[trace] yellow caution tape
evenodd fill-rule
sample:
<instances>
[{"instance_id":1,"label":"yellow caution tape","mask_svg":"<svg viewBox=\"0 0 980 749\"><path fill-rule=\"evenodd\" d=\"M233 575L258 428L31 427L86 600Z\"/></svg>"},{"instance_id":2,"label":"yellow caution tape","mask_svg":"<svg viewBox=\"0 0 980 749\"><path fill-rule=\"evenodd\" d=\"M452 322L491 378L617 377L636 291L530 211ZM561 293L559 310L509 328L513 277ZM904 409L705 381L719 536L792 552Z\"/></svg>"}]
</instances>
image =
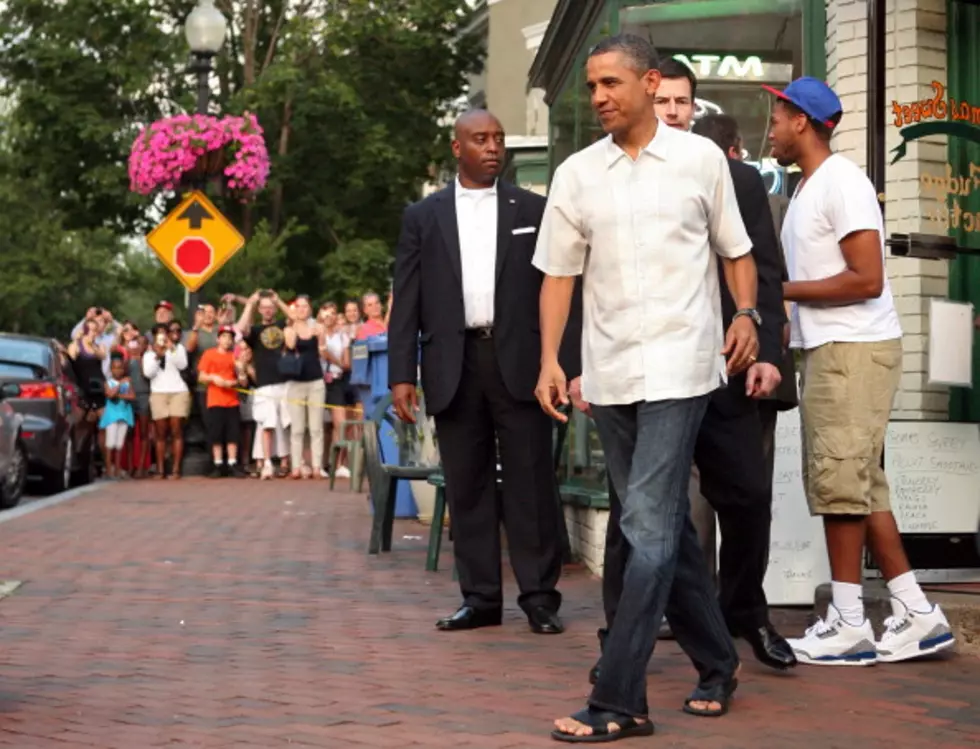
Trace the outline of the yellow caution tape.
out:
<instances>
[{"instance_id":1,"label":"yellow caution tape","mask_svg":"<svg viewBox=\"0 0 980 749\"><path fill-rule=\"evenodd\" d=\"M323 403L318 403L300 399L293 399L283 396L275 400L286 403L291 403L295 405L310 406L333 410L341 410L346 411L351 410L359 413L363 413L363 408L361 404L354 406L340 406ZM256 389L236 388L231 388L236 392L247 395L253 395L257 394ZM266 394L261 394L263 398L271 399Z\"/></svg>"}]
</instances>

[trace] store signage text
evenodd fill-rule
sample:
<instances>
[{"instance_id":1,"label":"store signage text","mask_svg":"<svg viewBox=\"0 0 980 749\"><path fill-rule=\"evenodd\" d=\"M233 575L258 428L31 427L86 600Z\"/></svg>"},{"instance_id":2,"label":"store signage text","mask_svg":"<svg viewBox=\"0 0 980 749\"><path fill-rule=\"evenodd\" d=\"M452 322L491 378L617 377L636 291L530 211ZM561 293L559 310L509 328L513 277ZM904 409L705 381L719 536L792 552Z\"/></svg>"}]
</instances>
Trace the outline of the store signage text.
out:
<instances>
[{"instance_id":1,"label":"store signage text","mask_svg":"<svg viewBox=\"0 0 980 749\"><path fill-rule=\"evenodd\" d=\"M962 230L969 233L980 232L980 212L965 210L961 204L961 199L966 198L973 194L980 194L980 164L970 163L966 172L961 174L955 173L951 165L946 163L945 175L921 174L920 179L921 191L924 197L932 198L937 201L935 205L926 215L927 219L939 225L943 232Z\"/></svg>"},{"instance_id":2,"label":"store signage text","mask_svg":"<svg viewBox=\"0 0 980 749\"><path fill-rule=\"evenodd\" d=\"M757 56L751 56L741 59L733 55L701 54L693 54L689 56L684 54L675 54L673 57L687 65L699 78L716 77L714 78L762 79L765 74L763 61Z\"/></svg>"},{"instance_id":3,"label":"store signage text","mask_svg":"<svg viewBox=\"0 0 980 749\"><path fill-rule=\"evenodd\" d=\"M893 100L891 110L894 117L893 125L900 129L903 140L893 151L893 164L905 156L908 143L921 138L937 135L945 135L980 143L980 107L966 100L959 101L952 96L948 96L945 85L938 81L934 81L930 84L934 95L922 100L904 103Z\"/></svg>"},{"instance_id":4,"label":"store signage text","mask_svg":"<svg viewBox=\"0 0 980 749\"><path fill-rule=\"evenodd\" d=\"M931 119L940 120L963 121L980 126L980 106L976 106L965 100L959 102L951 96L946 101L945 92L945 86L938 81L933 81L931 85L934 95L929 98L918 101L902 104L897 101L892 101L892 112L895 118L894 123L895 127L901 127L922 121Z\"/></svg>"}]
</instances>

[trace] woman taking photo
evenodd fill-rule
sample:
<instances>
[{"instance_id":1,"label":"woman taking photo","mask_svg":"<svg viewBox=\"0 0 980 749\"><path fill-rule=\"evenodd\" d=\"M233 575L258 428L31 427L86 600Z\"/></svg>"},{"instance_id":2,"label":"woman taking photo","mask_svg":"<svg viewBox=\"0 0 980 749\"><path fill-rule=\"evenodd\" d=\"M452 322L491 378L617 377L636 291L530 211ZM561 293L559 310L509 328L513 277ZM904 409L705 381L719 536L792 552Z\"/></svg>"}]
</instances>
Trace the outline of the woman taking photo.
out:
<instances>
[{"instance_id":1,"label":"woman taking photo","mask_svg":"<svg viewBox=\"0 0 980 749\"><path fill-rule=\"evenodd\" d=\"M322 323L324 330L324 338L320 352L325 364L326 400L332 418L332 442L337 445L344 437L343 431L346 418L346 410L356 405L356 398L350 385L350 347L351 339L340 320L336 305L329 303L324 305ZM338 478L350 478L350 471L346 464L347 460L346 453L339 456L336 472Z\"/></svg>"},{"instance_id":2,"label":"woman taking photo","mask_svg":"<svg viewBox=\"0 0 980 749\"><path fill-rule=\"evenodd\" d=\"M291 323L284 331L285 349L282 358L282 372L287 380L287 409L290 425L290 457L292 478L320 478L323 458L323 405L325 401L325 384L319 358L320 345L325 331L312 317L313 313L309 298L300 295L289 308ZM310 466L305 465L303 458L305 438L308 432L310 439Z\"/></svg>"},{"instance_id":3,"label":"woman taking photo","mask_svg":"<svg viewBox=\"0 0 980 749\"><path fill-rule=\"evenodd\" d=\"M165 460L168 434L171 438L172 450L171 479L180 479L183 454L183 425L190 412L191 400L189 390L183 375L188 365L187 351L181 343L182 329L179 322L173 321L168 324L156 324L152 331L152 345L143 355L143 371L150 383L150 409L155 434L157 471L159 480L165 478Z\"/></svg>"}]
</instances>

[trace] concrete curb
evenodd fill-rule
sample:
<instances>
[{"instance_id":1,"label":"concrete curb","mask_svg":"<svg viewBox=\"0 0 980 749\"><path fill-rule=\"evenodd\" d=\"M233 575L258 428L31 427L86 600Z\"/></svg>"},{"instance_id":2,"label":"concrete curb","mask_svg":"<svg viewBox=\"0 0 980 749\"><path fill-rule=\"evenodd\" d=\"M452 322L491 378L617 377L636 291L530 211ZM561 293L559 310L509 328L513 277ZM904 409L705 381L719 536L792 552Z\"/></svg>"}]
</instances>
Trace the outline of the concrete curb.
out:
<instances>
[{"instance_id":1,"label":"concrete curb","mask_svg":"<svg viewBox=\"0 0 980 749\"><path fill-rule=\"evenodd\" d=\"M99 483L94 482L91 484L79 487L63 492L29 504L22 505L6 511L0 512L0 523L8 522L37 511L60 504L101 488Z\"/></svg>"}]
</instances>

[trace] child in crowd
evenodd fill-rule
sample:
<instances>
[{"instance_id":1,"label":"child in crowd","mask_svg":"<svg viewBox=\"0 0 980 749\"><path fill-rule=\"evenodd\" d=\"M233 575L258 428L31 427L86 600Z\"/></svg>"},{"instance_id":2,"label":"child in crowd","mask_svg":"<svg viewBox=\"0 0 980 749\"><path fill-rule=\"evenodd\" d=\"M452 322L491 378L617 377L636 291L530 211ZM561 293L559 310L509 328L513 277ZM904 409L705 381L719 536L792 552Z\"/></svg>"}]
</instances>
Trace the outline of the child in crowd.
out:
<instances>
[{"instance_id":1,"label":"child in crowd","mask_svg":"<svg viewBox=\"0 0 980 749\"><path fill-rule=\"evenodd\" d=\"M105 383L106 404L99 423L100 435L106 467L106 476L111 479L123 477L122 462L127 433L134 423L133 408L134 392L122 353L112 353L110 367L110 376Z\"/></svg>"},{"instance_id":2,"label":"child in crowd","mask_svg":"<svg viewBox=\"0 0 980 749\"><path fill-rule=\"evenodd\" d=\"M248 384L244 368L237 363L233 350L235 339L235 330L230 326L221 326L218 334L217 347L204 352L198 364L198 381L207 385L206 402L206 424L210 433L214 465L211 474L212 479L227 476L239 478L245 475L238 461L238 444L240 436L240 404L237 389ZM222 459L227 453L227 463Z\"/></svg>"},{"instance_id":3,"label":"child in crowd","mask_svg":"<svg viewBox=\"0 0 980 749\"><path fill-rule=\"evenodd\" d=\"M239 392L241 427L240 454L242 458L242 466L250 476L258 477L258 470L250 459L250 448L252 444L256 426L252 411L252 395L250 391L255 387L256 375L252 357L252 349L242 340L238 340L235 350L236 360L236 369L245 376L247 385L243 386L250 392Z\"/></svg>"}]
</instances>

